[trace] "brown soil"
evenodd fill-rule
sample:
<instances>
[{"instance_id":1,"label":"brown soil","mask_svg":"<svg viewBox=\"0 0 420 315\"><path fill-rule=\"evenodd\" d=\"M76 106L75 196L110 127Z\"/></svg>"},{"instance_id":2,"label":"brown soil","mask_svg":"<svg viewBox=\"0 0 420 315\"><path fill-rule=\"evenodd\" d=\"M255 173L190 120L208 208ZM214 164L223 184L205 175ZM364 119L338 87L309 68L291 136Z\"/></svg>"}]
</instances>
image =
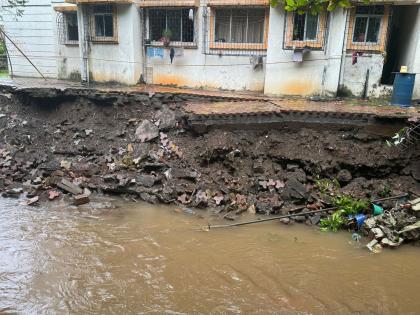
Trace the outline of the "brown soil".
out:
<instances>
[{"instance_id":1,"label":"brown soil","mask_svg":"<svg viewBox=\"0 0 420 315\"><path fill-rule=\"evenodd\" d=\"M26 89L19 91L3 91L0 95L0 190L6 192L15 187L22 187L32 196L38 195L42 201L46 201L57 180L63 177L93 191L124 195L154 203L158 202L167 203L178 202L190 207L209 207L227 218L233 218L245 211L269 214L280 213L298 205L306 205L310 208L322 206L325 201L320 193L319 179L337 179L341 187L336 193L351 194L358 198L374 198L403 193L420 193L419 176L419 145L414 145L404 151L386 148L382 137L350 127L307 126L299 125L267 130L212 130L203 134L195 133L188 128L188 114L181 109L186 101L201 100L199 96L163 94L133 94L109 93L81 90ZM160 137L142 144L136 136L136 129L143 120L158 121L157 112L175 113L175 120L160 130Z\"/></svg>"}]
</instances>

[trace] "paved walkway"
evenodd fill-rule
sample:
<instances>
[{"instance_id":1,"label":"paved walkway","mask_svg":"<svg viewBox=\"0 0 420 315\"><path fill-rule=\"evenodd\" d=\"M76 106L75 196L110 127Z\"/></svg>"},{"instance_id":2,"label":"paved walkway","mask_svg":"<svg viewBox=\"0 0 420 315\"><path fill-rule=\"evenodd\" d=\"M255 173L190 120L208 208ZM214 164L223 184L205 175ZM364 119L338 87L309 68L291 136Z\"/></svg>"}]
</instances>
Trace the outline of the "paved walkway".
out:
<instances>
[{"instance_id":1,"label":"paved walkway","mask_svg":"<svg viewBox=\"0 0 420 315\"><path fill-rule=\"evenodd\" d=\"M214 90L189 89L150 85L138 85L134 86L110 85L93 84L88 86L77 82L50 79L46 81L39 79L18 78L14 79L4 78L0 78L0 85L13 86L17 88L47 88L70 89L74 88L78 89L94 89L107 92L138 93L165 93L191 95L222 98L230 99L229 101L217 102L190 102L185 105L185 110L193 114L199 115L244 114L270 112L325 112L358 114L370 114L383 117L407 117L420 118L420 107L401 108L393 106L389 106L376 100L349 99L321 101L315 101L303 98L297 98L289 97L285 98L273 97L269 97L258 93L246 92L238 92Z\"/></svg>"}]
</instances>

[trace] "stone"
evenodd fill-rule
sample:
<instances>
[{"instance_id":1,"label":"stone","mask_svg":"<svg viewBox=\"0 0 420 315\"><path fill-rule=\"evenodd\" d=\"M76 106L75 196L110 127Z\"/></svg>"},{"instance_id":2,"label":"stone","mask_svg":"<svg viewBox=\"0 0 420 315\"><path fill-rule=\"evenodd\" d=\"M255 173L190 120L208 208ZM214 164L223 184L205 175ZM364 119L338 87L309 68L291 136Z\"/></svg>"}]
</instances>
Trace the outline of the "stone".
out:
<instances>
[{"instance_id":1,"label":"stone","mask_svg":"<svg viewBox=\"0 0 420 315\"><path fill-rule=\"evenodd\" d=\"M349 170L343 169L338 172L337 177L336 177L340 184L345 184L349 183L352 179L352 175Z\"/></svg>"},{"instance_id":2,"label":"stone","mask_svg":"<svg viewBox=\"0 0 420 315\"><path fill-rule=\"evenodd\" d=\"M310 216L310 220L309 218L311 224L313 225L317 225L320 222L321 218L321 214L317 213L319 214L316 214L311 217Z\"/></svg>"},{"instance_id":3,"label":"stone","mask_svg":"<svg viewBox=\"0 0 420 315\"><path fill-rule=\"evenodd\" d=\"M302 223L306 221L306 217L303 215L299 216L297 216L293 217L293 220L299 223Z\"/></svg>"},{"instance_id":4,"label":"stone","mask_svg":"<svg viewBox=\"0 0 420 315\"><path fill-rule=\"evenodd\" d=\"M19 198L19 196L23 193L23 189L21 188L13 188L5 191L2 195L3 197L14 198Z\"/></svg>"},{"instance_id":5,"label":"stone","mask_svg":"<svg viewBox=\"0 0 420 315\"><path fill-rule=\"evenodd\" d=\"M305 186L295 178L290 178L286 183L285 188L283 194L283 199L289 199L306 200L308 199L309 195L308 191L307 191Z\"/></svg>"},{"instance_id":6,"label":"stone","mask_svg":"<svg viewBox=\"0 0 420 315\"><path fill-rule=\"evenodd\" d=\"M79 187L76 185L65 179L62 179L60 183L59 181L56 185L60 188L74 195L78 195L83 194L83 190Z\"/></svg>"},{"instance_id":7,"label":"stone","mask_svg":"<svg viewBox=\"0 0 420 315\"><path fill-rule=\"evenodd\" d=\"M159 129L161 130L175 127L176 123L176 117L175 112L169 109L168 107L164 106L163 109L157 112L155 118L159 123Z\"/></svg>"},{"instance_id":8,"label":"stone","mask_svg":"<svg viewBox=\"0 0 420 315\"><path fill-rule=\"evenodd\" d=\"M73 203L73 204L77 206L89 203L90 201L89 196L82 194L80 195L78 195L74 196Z\"/></svg>"},{"instance_id":9,"label":"stone","mask_svg":"<svg viewBox=\"0 0 420 315\"><path fill-rule=\"evenodd\" d=\"M394 242L388 239L389 238L384 238L381 240L381 244L383 247L387 247L394 248L398 247L403 243L404 239L402 238L398 238L400 239L396 242Z\"/></svg>"},{"instance_id":10,"label":"stone","mask_svg":"<svg viewBox=\"0 0 420 315\"><path fill-rule=\"evenodd\" d=\"M372 227L371 232L373 238L379 240L377 239L381 239L385 236L383 232L380 228L373 228Z\"/></svg>"},{"instance_id":11,"label":"stone","mask_svg":"<svg viewBox=\"0 0 420 315\"><path fill-rule=\"evenodd\" d=\"M373 239L375 240L373 240L365 246L372 252L375 253L379 253L381 251L382 247L377 240Z\"/></svg>"},{"instance_id":12,"label":"stone","mask_svg":"<svg viewBox=\"0 0 420 315\"><path fill-rule=\"evenodd\" d=\"M417 223L411 225L405 226L402 230L398 232L398 234L408 240L412 240L410 241L416 240L420 240L420 221L415 222Z\"/></svg>"},{"instance_id":13,"label":"stone","mask_svg":"<svg viewBox=\"0 0 420 315\"><path fill-rule=\"evenodd\" d=\"M154 139L158 137L159 135L159 128L151 122L148 120L143 120L140 124L136 130L135 135L137 139L141 142L146 142Z\"/></svg>"},{"instance_id":14,"label":"stone","mask_svg":"<svg viewBox=\"0 0 420 315\"><path fill-rule=\"evenodd\" d=\"M136 179L135 178L137 184L146 187L151 187L155 184L155 180L156 180L155 176L151 175L139 175L141 176L137 176Z\"/></svg>"},{"instance_id":15,"label":"stone","mask_svg":"<svg viewBox=\"0 0 420 315\"><path fill-rule=\"evenodd\" d=\"M279 220L282 224L289 225L291 222L292 221L288 218L283 218Z\"/></svg>"}]
</instances>

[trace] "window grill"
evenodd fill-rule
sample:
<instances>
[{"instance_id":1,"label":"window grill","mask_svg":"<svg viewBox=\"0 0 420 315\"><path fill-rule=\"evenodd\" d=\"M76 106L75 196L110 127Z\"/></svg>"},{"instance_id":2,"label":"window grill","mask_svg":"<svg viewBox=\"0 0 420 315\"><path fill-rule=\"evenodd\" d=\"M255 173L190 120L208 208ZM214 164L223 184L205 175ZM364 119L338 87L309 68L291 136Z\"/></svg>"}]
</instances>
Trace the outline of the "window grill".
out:
<instances>
[{"instance_id":1,"label":"window grill","mask_svg":"<svg viewBox=\"0 0 420 315\"><path fill-rule=\"evenodd\" d=\"M157 46L165 45L170 46L196 46L196 10L192 8L151 8L146 10L146 44Z\"/></svg>"},{"instance_id":2,"label":"window grill","mask_svg":"<svg viewBox=\"0 0 420 315\"><path fill-rule=\"evenodd\" d=\"M237 6L235 7L210 7L204 8L203 19L203 41L204 53L211 55L258 56L265 56L267 48L267 41L269 17L269 9L265 7L255 6Z\"/></svg>"},{"instance_id":3,"label":"window grill","mask_svg":"<svg viewBox=\"0 0 420 315\"><path fill-rule=\"evenodd\" d=\"M300 48L316 49L318 50L323 49L326 43L327 27L327 14L324 12L316 15L309 13L297 14L299 13L288 13L286 18L284 40L284 49L293 49Z\"/></svg>"},{"instance_id":4,"label":"window grill","mask_svg":"<svg viewBox=\"0 0 420 315\"><path fill-rule=\"evenodd\" d=\"M56 20L57 28L57 33L58 43L62 45L78 45L79 41L78 27L77 12L57 12Z\"/></svg>"},{"instance_id":5,"label":"window grill","mask_svg":"<svg viewBox=\"0 0 420 315\"><path fill-rule=\"evenodd\" d=\"M368 6L359 6L350 10L350 18L348 19L347 32L347 49L350 50L364 52L362 51L381 52L385 51L391 15L391 10L389 5L370 5Z\"/></svg>"},{"instance_id":6,"label":"window grill","mask_svg":"<svg viewBox=\"0 0 420 315\"><path fill-rule=\"evenodd\" d=\"M89 26L91 41L94 42L115 42L118 40L117 13L117 7L114 5L105 4L107 5L95 5L89 6L88 14L89 18L90 28Z\"/></svg>"}]
</instances>

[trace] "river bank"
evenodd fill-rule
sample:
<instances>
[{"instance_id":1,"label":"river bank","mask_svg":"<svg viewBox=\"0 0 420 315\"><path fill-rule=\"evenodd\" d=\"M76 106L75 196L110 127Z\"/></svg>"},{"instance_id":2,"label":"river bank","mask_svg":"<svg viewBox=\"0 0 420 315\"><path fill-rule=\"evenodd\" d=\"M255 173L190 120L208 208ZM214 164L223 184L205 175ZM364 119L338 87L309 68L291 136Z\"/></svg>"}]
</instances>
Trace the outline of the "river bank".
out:
<instances>
[{"instance_id":1,"label":"river bank","mask_svg":"<svg viewBox=\"0 0 420 315\"><path fill-rule=\"evenodd\" d=\"M151 203L177 203L189 208L211 208L214 214L232 221L245 212L270 215L287 213L299 206L302 212L331 205L328 195L350 195L354 198L370 200L409 193L411 197L420 193L420 152L418 143L403 151L387 148L384 143L387 137L353 125L297 124L285 124L278 128L236 129L213 128L201 132L189 125L189 114L183 108L190 101L211 102L220 99L194 95L103 92L84 89L68 89L64 91L52 89L5 89L0 96L0 125L2 142L0 150L0 189L5 197L15 197L27 193L27 203L37 204L61 197L69 203L82 203L88 201L90 192L122 195L134 201L141 200ZM295 217L292 221L316 225L331 212L317 215ZM386 211L396 207L395 200L379 203ZM386 127L393 127L391 121Z\"/></svg>"}]
</instances>

